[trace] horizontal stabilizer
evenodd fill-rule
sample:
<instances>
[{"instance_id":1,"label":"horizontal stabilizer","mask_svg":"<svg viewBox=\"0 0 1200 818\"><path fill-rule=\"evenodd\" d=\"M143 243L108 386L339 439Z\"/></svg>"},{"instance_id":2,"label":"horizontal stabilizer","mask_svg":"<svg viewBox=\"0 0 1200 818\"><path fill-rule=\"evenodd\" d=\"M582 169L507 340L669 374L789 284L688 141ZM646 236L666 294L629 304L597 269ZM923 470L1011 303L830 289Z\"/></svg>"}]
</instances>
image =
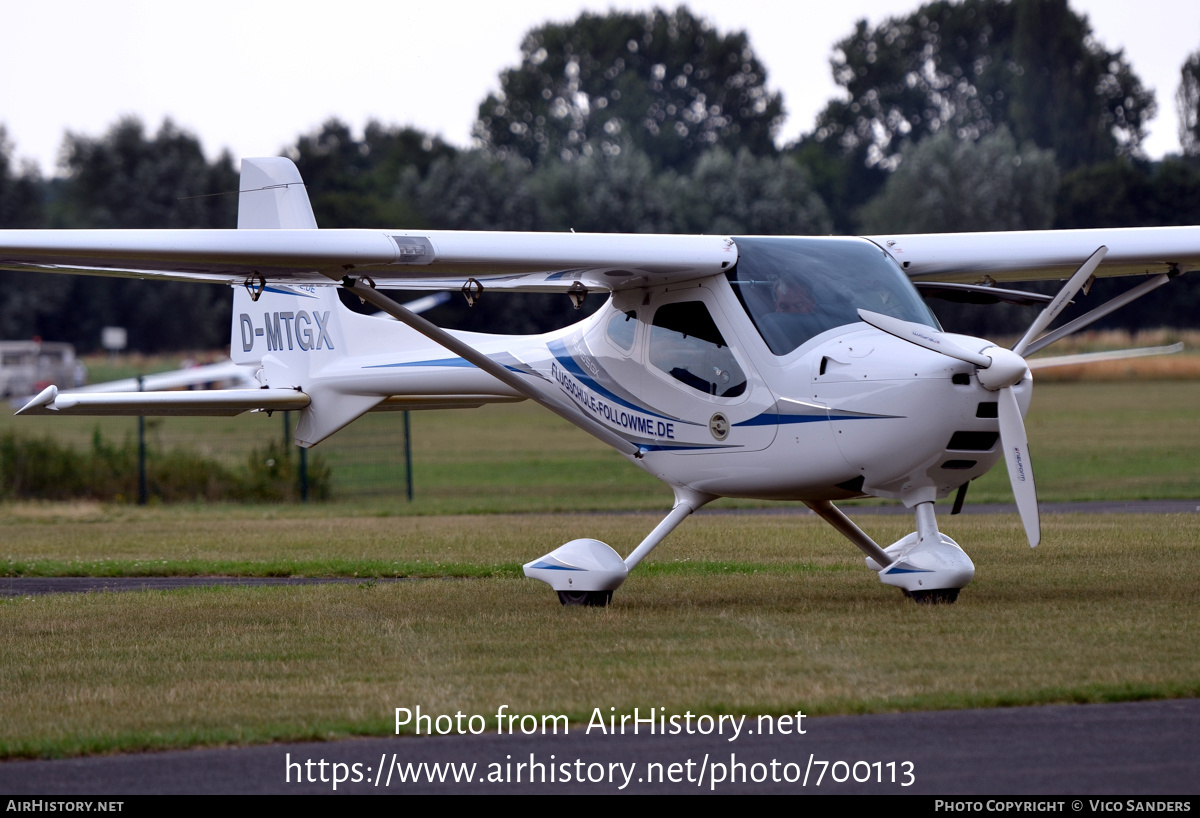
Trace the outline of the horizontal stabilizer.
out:
<instances>
[{"instance_id":1,"label":"horizontal stabilizer","mask_svg":"<svg viewBox=\"0 0 1200 818\"><path fill-rule=\"evenodd\" d=\"M16 413L22 415L138 416L231 416L254 410L272 411L299 410L308 406L311 400L305 393L290 389L245 389L200 391L91 393L59 392L55 386L49 386Z\"/></svg>"}]
</instances>

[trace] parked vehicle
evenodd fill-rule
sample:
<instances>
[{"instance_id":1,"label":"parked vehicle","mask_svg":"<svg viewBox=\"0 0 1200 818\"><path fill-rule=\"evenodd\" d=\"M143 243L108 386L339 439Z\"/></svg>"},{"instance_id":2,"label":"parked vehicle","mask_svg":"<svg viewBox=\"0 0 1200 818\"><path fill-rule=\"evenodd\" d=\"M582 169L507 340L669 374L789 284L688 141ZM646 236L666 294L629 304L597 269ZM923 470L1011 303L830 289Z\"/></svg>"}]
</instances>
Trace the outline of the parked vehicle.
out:
<instances>
[{"instance_id":1,"label":"parked vehicle","mask_svg":"<svg viewBox=\"0 0 1200 818\"><path fill-rule=\"evenodd\" d=\"M67 343L33 341L0 341L0 398L15 398L33 395L52 383L59 384L70 383L77 387L86 384L87 369L76 357L74 347Z\"/></svg>"}]
</instances>

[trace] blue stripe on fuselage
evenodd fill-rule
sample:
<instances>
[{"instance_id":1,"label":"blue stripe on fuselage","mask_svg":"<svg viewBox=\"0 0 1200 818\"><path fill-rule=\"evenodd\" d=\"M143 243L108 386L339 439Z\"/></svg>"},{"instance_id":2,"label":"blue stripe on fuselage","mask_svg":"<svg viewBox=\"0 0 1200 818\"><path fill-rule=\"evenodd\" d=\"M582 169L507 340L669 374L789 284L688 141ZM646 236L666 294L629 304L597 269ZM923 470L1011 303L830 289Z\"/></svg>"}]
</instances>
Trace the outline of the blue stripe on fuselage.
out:
<instances>
[{"instance_id":1,"label":"blue stripe on fuselage","mask_svg":"<svg viewBox=\"0 0 1200 818\"><path fill-rule=\"evenodd\" d=\"M563 341L552 341L548 346L551 353L566 372L599 396L629 409L655 417L692 424L674 416L662 414L629 401L617 395L597 382L594 378L587 374L567 350Z\"/></svg>"}]
</instances>

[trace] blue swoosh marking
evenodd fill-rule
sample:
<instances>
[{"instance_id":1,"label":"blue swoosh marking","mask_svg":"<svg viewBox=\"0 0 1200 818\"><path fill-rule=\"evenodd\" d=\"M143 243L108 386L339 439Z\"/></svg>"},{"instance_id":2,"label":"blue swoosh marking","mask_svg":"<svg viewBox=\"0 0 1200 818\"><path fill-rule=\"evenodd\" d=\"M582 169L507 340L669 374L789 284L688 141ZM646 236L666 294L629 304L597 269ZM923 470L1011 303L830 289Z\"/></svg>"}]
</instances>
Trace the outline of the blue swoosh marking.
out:
<instances>
[{"instance_id":1,"label":"blue swoosh marking","mask_svg":"<svg viewBox=\"0 0 1200 818\"><path fill-rule=\"evenodd\" d=\"M750 426L780 425L829 421L880 419L894 419L899 416L849 415L787 415L775 413L764 413L732 425L735 427Z\"/></svg>"},{"instance_id":2,"label":"blue swoosh marking","mask_svg":"<svg viewBox=\"0 0 1200 818\"><path fill-rule=\"evenodd\" d=\"M313 298L318 298L319 296L309 293L299 292L295 292L291 290L268 285L264 288L264 292L291 296Z\"/></svg>"},{"instance_id":3,"label":"blue swoosh marking","mask_svg":"<svg viewBox=\"0 0 1200 818\"><path fill-rule=\"evenodd\" d=\"M539 561L539 562L530 566L533 569L563 570L570 571L583 571L587 569L562 565L551 564L544 561Z\"/></svg>"},{"instance_id":4,"label":"blue swoosh marking","mask_svg":"<svg viewBox=\"0 0 1200 818\"><path fill-rule=\"evenodd\" d=\"M424 367L465 368L476 368L474 364L460 358L448 358L443 359L371 365L366 366L362 368L391 368ZM503 365L506 369L519 374L529 374L511 365Z\"/></svg>"},{"instance_id":5,"label":"blue swoosh marking","mask_svg":"<svg viewBox=\"0 0 1200 818\"><path fill-rule=\"evenodd\" d=\"M372 365L366 366L362 368L391 368L414 367L441 367L464 368L475 368L475 365L461 358L456 357L441 359L407 362Z\"/></svg>"},{"instance_id":6,"label":"blue swoosh marking","mask_svg":"<svg viewBox=\"0 0 1200 818\"><path fill-rule=\"evenodd\" d=\"M584 371L566 349L564 342L560 340L552 342L548 345L549 350L558 362L571 375L590 389L609 401L644 414L659 418L696 425L673 416L662 414L630 402L612 392L600 384Z\"/></svg>"}]
</instances>

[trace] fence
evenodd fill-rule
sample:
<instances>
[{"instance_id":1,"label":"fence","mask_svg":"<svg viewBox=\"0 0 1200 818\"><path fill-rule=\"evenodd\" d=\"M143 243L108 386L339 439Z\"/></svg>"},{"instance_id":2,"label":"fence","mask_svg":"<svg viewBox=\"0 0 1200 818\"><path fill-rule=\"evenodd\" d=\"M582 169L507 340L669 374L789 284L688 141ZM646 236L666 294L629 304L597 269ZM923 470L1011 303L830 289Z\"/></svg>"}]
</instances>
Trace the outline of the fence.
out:
<instances>
[{"instance_id":1,"label":"fence","mask_svg":"<svg viewBox=\"0 0 1200 818\"><path fill-rule=\"evenodd\" d=\"M180 449L231 468L244 466L252 452L263 452L273 442L285 456L298 458L296 494L306 500L309 469L315 465L328 475L327 486L332 499L368 496L405 496L412 500L411 427L408 412L390 412L368 415L327 440L311 452L295 446L292 437L299 413L277 412L272 414L252 413L230 418L161 417L19 418L0 423L0 432L13 431L23 438L49 437L64 447L82 450L94 445L97 436L113 445L137 442L143 475L148 453L164 453ZM146 500L144 478L141 502Z\"/></svg>"}]
</instances>

